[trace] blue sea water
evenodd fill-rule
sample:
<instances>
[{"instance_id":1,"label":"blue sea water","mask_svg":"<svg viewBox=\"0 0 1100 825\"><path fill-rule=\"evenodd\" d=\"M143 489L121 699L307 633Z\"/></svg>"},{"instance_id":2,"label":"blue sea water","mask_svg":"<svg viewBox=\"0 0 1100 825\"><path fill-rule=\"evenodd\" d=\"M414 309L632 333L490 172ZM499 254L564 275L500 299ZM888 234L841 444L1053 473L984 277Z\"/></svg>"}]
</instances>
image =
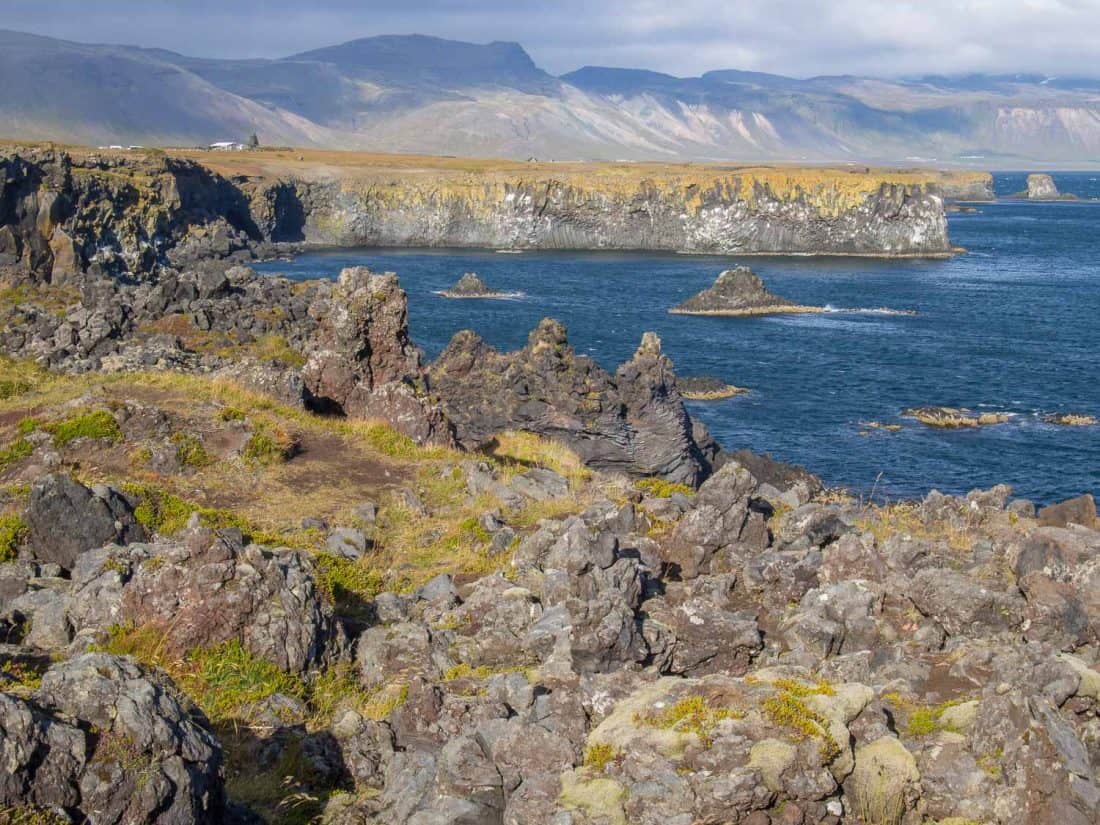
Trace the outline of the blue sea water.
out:
<instances>
[{"instance_id":1,"label":"blue sea water","mask_svg":"<svg viewBox=\"0 0 1100 825\"><path fill-rule=\"evenodd\" d=\"M458 329L471 328L499 349L519 348L540 319L550 315L567 324L572 345L610 369L631 356L645 330L657 331L681 375L710 375L753 390L751 395L714 403L691 403L691 410L727 448L748 447L810 468L830 484L889 499L919 496L934 488L955 494L1005 481L1020 495L1046 502L1087 492L1100 496L1100 427L1059 427L1041 422L1041 414L1071 411L1100 416L1100 255L1100 202L1002 202L978 205L978 213L950 215L951 240L969 252L947 260L766 257L748 258L639 253L554 252L496 253L492 251L360 249L310 252L292 261L268 262L257 269L296 278L334 278L345 265L397 272L409 296L411 334L430 358L438 354ZM666 310L711 283L720 271L740 263L751 265L773 292L801 303L834 307L915 310L917 315L847 313L757 318L670 316ZM948 405L1014 413L1009 424L972 430L936 431L899 415L904 408L918 405ZM448 300L436 295L468 271L477 272L494 289L525 293L519 300ZM1054 174L1061 191L1100 199L1100 173ZM1002 196L1025 188L1024 174L996 175L995 188ZM867 421L902 425L901 431L868 430Z\"/></svg>"}]
</instances>

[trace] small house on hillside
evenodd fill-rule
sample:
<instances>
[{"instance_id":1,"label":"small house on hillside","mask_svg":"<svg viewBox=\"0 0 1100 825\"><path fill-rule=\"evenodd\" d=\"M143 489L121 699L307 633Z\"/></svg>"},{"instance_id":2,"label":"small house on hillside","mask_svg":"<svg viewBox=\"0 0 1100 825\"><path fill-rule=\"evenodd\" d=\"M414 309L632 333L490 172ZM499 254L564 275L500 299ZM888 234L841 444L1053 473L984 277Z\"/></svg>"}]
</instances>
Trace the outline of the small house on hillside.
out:
<instances>
[{"instance_id":1,"label":"small house on hillside","mask_svg":"<svg viewBox=\"0 0 1100 825\"><path fill-rule=\"evenodd\" d=\"M208 148L213 151L243 151L245 147L243 143L232 141L222 141L210 144Z\"/></svg>"}]
</instances>

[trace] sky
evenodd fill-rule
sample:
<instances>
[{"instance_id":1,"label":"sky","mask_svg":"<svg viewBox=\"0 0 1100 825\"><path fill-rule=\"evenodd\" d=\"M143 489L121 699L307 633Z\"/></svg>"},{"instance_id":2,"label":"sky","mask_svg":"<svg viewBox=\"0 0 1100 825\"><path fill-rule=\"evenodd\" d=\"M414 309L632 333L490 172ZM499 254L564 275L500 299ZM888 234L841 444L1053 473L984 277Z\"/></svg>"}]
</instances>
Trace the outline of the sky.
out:
<instances>
[{"instance_id":1,"label":"sky","mask_svg":"<svg viewBox=\"0 0 1100 825\"><path fill-rule=\"evenodd\" d=\"M370 35L419 33L475 42L519 41L541 67L557 75L587 65L643 68L684 76L725 68L764 71L800 77L846 73L891 76L977 72L1029 72L1088 75L1100 74L1100 0L919 0L915 2L772 0L540 0L344 0L324 3L295 0L4 0L0 27L86 42L109 42L165 48L191 55L211 57L277 57Z\"/></svg>"}]
</instances>

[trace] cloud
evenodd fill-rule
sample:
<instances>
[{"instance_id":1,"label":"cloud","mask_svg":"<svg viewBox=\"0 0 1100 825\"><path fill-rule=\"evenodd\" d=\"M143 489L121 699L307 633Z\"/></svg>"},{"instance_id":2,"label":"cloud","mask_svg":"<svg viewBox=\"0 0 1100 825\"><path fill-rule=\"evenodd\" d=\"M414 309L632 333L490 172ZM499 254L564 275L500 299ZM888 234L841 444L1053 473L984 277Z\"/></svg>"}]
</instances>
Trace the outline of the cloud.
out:
<instances>
[{"instance_id":1,"label":"cloud","mask_svg":"<svg viewBox=\"0 0 1100 825\"><path fill-rule=\"evenodd\" d=\"M600 0L560 0L554 3L515 0L341 0L308 4L283 0L184 0L147 0L139 4L117 0L5 0L5 27L81 41L120 42L171 49L198 56L273 57L365 36L388 33L420 33L480 42L511 39L522 43L542 67L557 74L587 65L630 66L689 76L716 68L740 68L801 76L850 73L888 76L978 71L1089 74L1100 64L1100 0L930 0L893 2L785 0Z\"/></svg>"}]
</instances>

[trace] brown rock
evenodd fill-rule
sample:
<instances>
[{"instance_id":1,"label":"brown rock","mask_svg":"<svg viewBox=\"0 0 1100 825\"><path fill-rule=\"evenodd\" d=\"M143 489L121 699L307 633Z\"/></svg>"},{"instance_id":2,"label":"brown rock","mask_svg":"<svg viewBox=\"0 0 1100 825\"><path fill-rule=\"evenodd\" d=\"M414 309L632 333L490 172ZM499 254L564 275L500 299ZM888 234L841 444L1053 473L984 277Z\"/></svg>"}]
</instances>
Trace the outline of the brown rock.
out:
<instances>
[{"instance_id":1,"label":"brown rock","mask_svg":"<svg viewBox=\"0 0 1100 825\"><path fill-rule=\"evenodd\" d=\"M1044 526L1065 527L1071 524L1076 524L1094 529L1100 529L1100 521L1097 516L1096 504L1091 494L1084 495L1045 507L1039 510L1038 517L1040 524Z\"/></svg>"}]
</instances>

